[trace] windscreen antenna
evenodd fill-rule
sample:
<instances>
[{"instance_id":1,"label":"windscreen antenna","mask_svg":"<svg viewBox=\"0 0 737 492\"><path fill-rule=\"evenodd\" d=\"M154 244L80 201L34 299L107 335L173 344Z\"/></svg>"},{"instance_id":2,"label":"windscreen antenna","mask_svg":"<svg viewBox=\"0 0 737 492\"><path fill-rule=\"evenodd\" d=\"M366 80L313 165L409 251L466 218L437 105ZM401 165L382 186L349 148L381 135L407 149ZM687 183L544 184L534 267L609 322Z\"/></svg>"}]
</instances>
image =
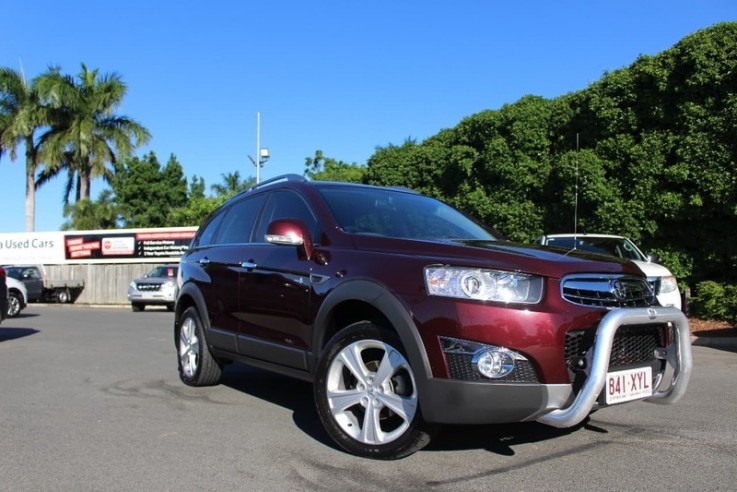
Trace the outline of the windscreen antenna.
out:
<instances>
[{"instance_id":1,"label":"windscreen antenna","mask_svg":"<svg viewBox=\"0 0 737 492\"><path fill-rule=\"evenodd\" d=\"M574 198L574 234L573 249L576 249L577 241L577 219L578 197L579 166L578 162L579 144L579 133L576 133L576 154L574 162L575 162L575 175Z\"/></svg>"}]
</instances>

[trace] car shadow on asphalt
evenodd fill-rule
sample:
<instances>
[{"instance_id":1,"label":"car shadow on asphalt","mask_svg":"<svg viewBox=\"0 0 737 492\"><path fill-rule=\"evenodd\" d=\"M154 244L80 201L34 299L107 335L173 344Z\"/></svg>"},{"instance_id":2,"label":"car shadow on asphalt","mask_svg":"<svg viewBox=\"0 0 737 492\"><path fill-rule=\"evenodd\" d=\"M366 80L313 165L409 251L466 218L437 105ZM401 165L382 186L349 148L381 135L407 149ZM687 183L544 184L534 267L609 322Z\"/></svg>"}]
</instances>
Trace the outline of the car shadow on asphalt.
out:
<instances>
[{"instance_id":1,"label":"car shadow on asphalt","mask_svg":"<svg viewBox=\"0 0 737 492\"><path fill-rule=\"evenodd\" d=\"M299 429L312 438L333 449L340 449L330 438L324 429L316 412L311 384L306 382L241 364L231 364L225 367L221 383L231 388L293 411L293 420ZM590 424L588 418L576 426L565 429L560 429L534 422L490 425L447 425L438 427L434 432L434 438L424 451L442 451L484 449L496 454L506 456L514 456L514 446L559 438L585 428L590 431L606 433L607 431Z\"/></svg>"},{"instance_id":2,"label":"car shadow on asphalt","mask_svg":"<svg viewBox=\"0 0 737 492\"><path fill-rule=\"evenodd\" d=\"M10 327L0 326L0 342L3 342L22 338L33 335L40 332L39 330L28 328L14 328Z\"/></svg>"},{"instance_id":3,"label":"car shadow on asphalt","mask_svg":"<svg viewBox=\"0 0 737 492\"><path fill-rule=\"evenodd\" d=\"M585 418L583 422L574 427L561 429L535 422L531 422L485 425L447 425L442 427L425 451L444 451L478 449L484 449L495 454L506 456L515 456L514 446L556 439L578 431L583 428L600 433L607 433L607 431L589 423L589 418Z\"/></svg>"},{"instance_id":4,"label":"car shadow on asphalt","mask_svg":"<svg viewBox=\"0 0 737 492\"><path fill-rule=\"evenodd\" d=\"M705 347L735 353L737 353L737 337L732 336L730 337L700 337L691 342L693 346Z\"/></svg>"},{"instance_id":5,"label":"car shadow on asphalt","mask_svg":"<svg viewBox=\"0 0 737 492\"><path fill-rule=\"evenodd\" d=\"M13 322L12 321L12 319L18 319L31 318L38 317L40 313L29 312L25 311L27 312L21 312L17 314L15 318L5 320L4 323L6 323L9 321Z\"/></svg>"},{"instance_id":6,"label":"car shadow on asphalt","mask_svg":"<svg viewBox=\"0 0 737 492\"><path fill-rule=\"evenodd\" d=\"M314 405L312 387L310 383L238 363L234 363L225 367L221 383L231 388L280 406L293 412L293 421L301 431L317 441L333 449L339 449L330 438L321 424Z\"/></svg>"}]
</instances>

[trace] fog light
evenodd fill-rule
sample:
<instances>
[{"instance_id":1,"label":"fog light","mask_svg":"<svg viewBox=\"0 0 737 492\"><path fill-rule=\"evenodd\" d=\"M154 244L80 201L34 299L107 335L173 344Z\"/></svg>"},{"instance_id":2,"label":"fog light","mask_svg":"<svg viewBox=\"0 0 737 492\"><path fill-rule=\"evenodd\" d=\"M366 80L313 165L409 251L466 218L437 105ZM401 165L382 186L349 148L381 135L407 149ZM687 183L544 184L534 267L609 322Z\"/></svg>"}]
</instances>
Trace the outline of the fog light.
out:
<instances>
[{"instance_id":1,"label":"fog light","mask_svg":"<svg viewBox=\"0 0 737 492\"><path fill-rule=\"evenodd\" d=\"M488 348L477 351L472 358L471 363L474 370L485 377L494 379L503 377L514 371L514 354L506 349L500 348Z\"/></svg>"}]
</instances>

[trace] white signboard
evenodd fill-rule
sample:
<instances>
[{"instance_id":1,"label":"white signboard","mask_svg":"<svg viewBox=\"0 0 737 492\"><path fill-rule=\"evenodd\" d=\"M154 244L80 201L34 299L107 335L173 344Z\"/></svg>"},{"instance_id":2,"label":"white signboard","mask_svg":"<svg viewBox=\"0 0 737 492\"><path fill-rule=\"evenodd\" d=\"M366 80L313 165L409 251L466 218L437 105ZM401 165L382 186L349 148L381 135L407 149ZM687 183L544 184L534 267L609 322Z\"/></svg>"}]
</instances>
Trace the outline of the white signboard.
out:
<instances>
[{"instance_id":1,"label":"white signboard","mask_svg":"<svg viewBox=\"0 0 737 492\"><path fill-rule=\"evenodd\" d=\"M173 227L166 228L122 229L108 230L27 233L0 233L0 265L37 264L110 263L137 263L171 261L177 261L187 249L190 241L197 231L197 227Z\"/></svg>"},{"instance_id":2,"label":"white signboard","mask_svg":"<svg viewBox=\"0 0 737 492\"><path fill-rule=\"evenodd\" d=\"M40 232L36 233L0 233L0 264L4 265L19 264L49 264L60 263L64 258L65 253L64 244L64 236L62 232Z\"/></svg>"}]
</instances>

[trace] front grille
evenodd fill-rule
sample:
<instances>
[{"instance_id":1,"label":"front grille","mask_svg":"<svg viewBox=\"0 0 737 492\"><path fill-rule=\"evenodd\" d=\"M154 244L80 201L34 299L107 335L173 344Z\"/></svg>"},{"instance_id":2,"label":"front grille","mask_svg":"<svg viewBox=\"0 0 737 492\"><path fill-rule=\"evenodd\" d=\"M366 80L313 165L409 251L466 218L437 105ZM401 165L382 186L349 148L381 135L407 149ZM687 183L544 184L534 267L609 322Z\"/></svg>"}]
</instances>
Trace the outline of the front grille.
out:
<instances>
[{"instance_id":1,"label":"front grille","mask_svg":"<svg viewBox=\"0 0 737 492\"><path fill-rule=\"evenodd\" d=\"M563 277L561 284L561 293L564 299L572 303L580 305L605 308L630 307L648 307L656 304L656 300L651 287L644 278L632 277L619 275L580 274Z\"/></svg>"},{"instance_id":2,"label":"front grille","mask_svg":"<svg viewBox=\"0 0 737 492\"><path fill-rule=\"evenodd\" d=\"M536 371L530 362L525 360L516 360L514 369L511 373L504 377L496 379L485 378L473 370L471 364L472 354L454 353L446 352L445 355L450 376L453 379L468 381L503 382L538 382Z\"/></svg>"},{"instance_id":3,"label":"front grille","mask_svg":"<svg viewBox=\"0 0 737 492\"><path fill-rule=\"evenodd\" d=\"M137 284L137 288L139 291L146 292L152 292L159 291L161 287L161 284L139 283Z\"/></svg>"},{"instance_id":4,"label":"front grille","mask_svg":"<svg viewBox=\"0 0 737 492\"><path fill-rule=\"evenodd\" d=\"M616 332L613 342L610 358L609 369L652 362L655 358L656 349L665 346L665 325L658 324L656 325L640 325L622 326ZM565 339L565 350L564 354L566 363L570 371L575 371L587 366L590 362L587 357L595 342L595 330L579 330L568 332Z\"/></svg>"}]
</instances>

